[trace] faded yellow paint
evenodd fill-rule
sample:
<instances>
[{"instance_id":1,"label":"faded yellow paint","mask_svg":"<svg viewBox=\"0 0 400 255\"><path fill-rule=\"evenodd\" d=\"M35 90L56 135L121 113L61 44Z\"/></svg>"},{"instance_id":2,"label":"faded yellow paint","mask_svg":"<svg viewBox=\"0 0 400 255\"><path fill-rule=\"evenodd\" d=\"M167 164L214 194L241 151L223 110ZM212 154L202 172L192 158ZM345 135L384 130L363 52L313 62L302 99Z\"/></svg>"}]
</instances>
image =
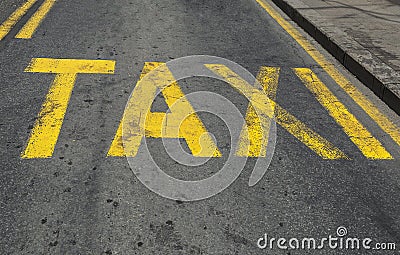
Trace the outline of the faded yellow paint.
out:
<instances>
[{"instance_id":1,"label":"faded yellow paint","mask_svg":"<svg viewBox=\"0 0 400 255\"><path fill-rule=\"evenodd\" d=\"M15 25L26 13L37 1L38 0L27 0L24 4L17 9L9 16L7 20L3 22L0 26L0 41L6 36Z\"/></svg>"},{"instance_id":2,"label":"faded yellow paint","mask_svg":"<svg viewBox=\"0 0 400 255\"><path fill-rule=\"evenodd\" d=\"M35 13L28 21L19 32L15 37L15 38L24 39L30 39L33 35L36 30L48 13L56 1L57 0L45 0L43 3Z\"/></svg>"},{"instance_id":3,"label":"faded yellow paint","mask_svg":"<svg viewBox=\"0 0 400 255\"><path fill-rule=\"evenodd\" d=\"M75 82L78 73L99 73L108 74L114 72L115 62L108 60L85 60L63 59L33 59L30 64L25 70L25 72L55 73L57 74L53 82L47 95L32 131L26 147L21 156L23 158L48 158L52 156L56 144Z\"/></svg>"},{"instance_id":4,"label":"faded yellow paint","mask_svg":"<svg viewBox=\"0 0 400 255\"><path fill-rule=\"evenodd\" d=\"M274 118L274 113L276 122L284 128L295 137L324 159L338 159L342 158L349 159L343 152L321 136L309 128L284 109L273 100L269 98L262 92L253 87L227 67L219 64L206 64L205 66L223 78L235 88L244 95L249 98L251 104L254 108L259 118L264 114L265 114L267 118ZM264 133L269 131L263 127ZM261 120L260 123L267 123L263 121Z\"/></svg>"},{"instance_id":5,"label":"faded yellow paint","mask_svg":"<svg viewBox=\"0 0 400 255\"><path fill-rule=\"evenodd\" d=\"M364 95L346 78L345 78L333 64L326 60L326 58L293 26L287 21L264 0L256 0L265 11L293 38L297 41L297 42L323 69L352 99L356 103L378 124L382 130L388 134L399 146L400 144L400 128L398 127L384 114Z\"/></svg>"},{"instance_id":6,"label":"faded yellow paint","mask_svg":"<svg viewBox=\"0 0 400 255\"><path fill-rule=\"evenodd\" d=\"M122 120L119 125L118 129L110 148L108 152L108 156L129 156L134 157L138 152L143 136L157 138L184 138L193 155L197 157L220 157L221 154L205 127L179 87L172 74L164 64L159 62L146 62L141 74L140 79L129 101ZM171 113L154 112L150 112L150 107L154 99L157 89L160 89L170 109ZM144 75L157 68L158 68L156 73L148 80L143 80ZM124 129L129 134L124 134L125 142L123 143L123 131L122 123L130 125Z\"/></svg>"},{"instance_id":7,"label":"faded yellow paint","mask_svg":"<svg viewBox=\"0 0 400 255\"><path fill-rule=\"evenodd\" d=\"M64 59L42 58L33 58L29 65L25 70L25 72L53 73L75 73L98 74L113 74L115 67L115 61L107 60L95 60L73 59Z\"/></svg>"},{"instance_id":8,"label":"faded yellow paint","mask_svg":"<svg viewBox=\"0 0 400 255\"><path fill-rule=\"evenodd\" d=\"M242 129L236 153L237 156L256 157L266 157L266 149L268 144L269 132L271 125L271 119L269 118L265 119L267 123L261 124L260 119L257 114L253 106L249 104L246 115L245 123ZM269 98L275 101L278 83L279 74L280 68L274 67L261 67L257 77L258 82L262 85L263 88ZM263 125L267 130L265 133L263 130Z\"/></svg>"},{"instance_id":9,"label":"faded yellow paint","mask_svg":"<svg viewBox=\"0 0 400 255\"><path fill-rule=\"evenodd\" d=\"M305 85L314 95L321 104L323 106L327 109L329 113L342 128L352 141L368 159L392 159L392 157L378 140L359 122L355 116L348 111L348 110L315 74L313 71L307 68L294 68L295 73L302 81Z\"/></svg>"},{"instance_id":10,"label":"faded yellow paint","mask_svg":"<svg viewBox=\"0 0 400 255\"><path fill-rule=\"evenodd\" d=\"M44 158L51 157L53 153L54 147L57 141L60 130L76 78L76 74L57 74L55 79L51 87L37 119L25 150L22 155L22 158Z\"/></svg>"}]
</instances>

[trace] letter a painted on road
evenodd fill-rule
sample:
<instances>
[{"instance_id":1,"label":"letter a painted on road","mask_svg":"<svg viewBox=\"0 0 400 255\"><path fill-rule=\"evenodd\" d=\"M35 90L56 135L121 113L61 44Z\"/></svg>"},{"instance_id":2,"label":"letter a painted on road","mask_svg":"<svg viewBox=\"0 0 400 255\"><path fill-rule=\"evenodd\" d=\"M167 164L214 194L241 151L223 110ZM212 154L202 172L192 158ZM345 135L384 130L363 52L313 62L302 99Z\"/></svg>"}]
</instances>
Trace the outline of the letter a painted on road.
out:
<instances>
[{"instance_id":1,"label":"letter a painted on road","mask_svg":"<svg viewBox=\"0 0 400 255\"><path fill-rule=\"evenodd\" d=\"M193 155L197 157L220 157L221 154L209 133L191 105L181 90L167 66L162 63L156 62L146 62L139 81L132 94L124 114L125 122L121 121L114 139L108 153L108 156L126 156L135 157L138 151L143 137L162 138L184 138ZM170 110L168 113L160 112L151 112L150 109L158 90L160 89ZM128 132L123 134L122 123L130 125L123 130ZM142 80L150 71L152 77Z\"/></svg>"}]
</instances>

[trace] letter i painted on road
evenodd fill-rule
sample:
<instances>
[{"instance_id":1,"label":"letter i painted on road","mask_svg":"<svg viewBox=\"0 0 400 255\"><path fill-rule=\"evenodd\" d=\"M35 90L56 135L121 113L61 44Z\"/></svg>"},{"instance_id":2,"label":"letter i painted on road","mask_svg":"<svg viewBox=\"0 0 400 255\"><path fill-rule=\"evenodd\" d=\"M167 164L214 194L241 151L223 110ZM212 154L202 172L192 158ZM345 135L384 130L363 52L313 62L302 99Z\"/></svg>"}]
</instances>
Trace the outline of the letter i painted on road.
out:
<instances>
[{"instance_id":1,"label":"letter i painted on road","mask_svg":"<svg viewBox=\"0 0 400 255\"><path fill-rule=\"evenodd\" d=\"M56 75L44 102L35 124L31 132L26 148L20 157L25 158L48 158L52 156L61 128L76 78L78 73L93 74L113 74L115 67L115 61L109 60L86 60L64 59L34 58L24 72L47 73L55 73Z\"/></svg>"}]
</instances>

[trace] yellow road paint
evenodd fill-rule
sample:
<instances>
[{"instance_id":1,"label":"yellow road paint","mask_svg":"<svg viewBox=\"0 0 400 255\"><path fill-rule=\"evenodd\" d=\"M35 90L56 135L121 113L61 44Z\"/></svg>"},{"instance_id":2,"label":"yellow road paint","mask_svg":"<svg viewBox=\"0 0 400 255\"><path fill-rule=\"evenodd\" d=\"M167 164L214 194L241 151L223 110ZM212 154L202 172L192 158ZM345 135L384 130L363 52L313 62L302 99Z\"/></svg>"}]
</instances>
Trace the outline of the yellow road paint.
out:
<instances>
[{"instance_id":1,"label":"yellow road paint","mask_svg":"<svg viewBox=\"0 0 400 255\"><path fill-rule=\"evenodd\" d=\"M143 136L157 138L184 138L193 155L197 157L220 157L221 154L205 127L199 118L174 79L173 75L163 63L155 62L146 62L139 80L131 97L108 153L108 156L129 156L134 157L138 152ZM158 88L160 89L170 109L171 113L154 112L150 112L150 108ZM129 130L129 135L124 136L127 140L123 145L122 123L128 123L133 125L125 130ZM159 70L152 79L148 81L142 80L145 75L159 66ZM162 85L171 84L163 88ZM126 118L131 121L124 122ZM144 84L139 83L144 81Z\"/></svg>"},{"instance_id":2,"label":"yellow road paint","mask_svg":"<svg viewBox=\"0 0 400 255\"><path fill-rule=\"evenodd\" d=\"M271 119L266 119L267 123L263 125L260 123L260 119L257 114L253 106L249 104L246 115L245 123L242 129L236 154L237 156L258 157L266 157L266 150L268 143L269 134L268 132L264 132L262 126L265 126L269 132L271 126ZM261 67L257 77L258 82L262 85L264 90L269 98L275 101L278 83L279 73L280 69L275 67Z\"/></svg>"},{"instance_id":3,"label":"yellow road paint","mask_svg":"<svg viewBox=\"0 0 400 255\"><path fill-rule=\"evenodd\" d=\"M340 158L349 159L343 152L321 136L309 128L284 109L273 100L267 97L263 97L261 92L252 86L224 65L214 64L206 64L205 66L221 77L244 95L249 96L250 94L250 101L260 118L260 113L264 113L270 118L274 118L274 112L270 110L275 108L275 121L295 137L324 159L342 159Z\"/></svg>"},{"instance_id":4,"label":"yellow road paint","mask_svg":"<svg viewBox=\"0 0 400 255\"><path fill-rule=\"evenodd\" d=\"M109 74L114 72L115 62L108 60L87 60L65 59L48 59L40 58L38 59L32 59L31 63L25 70L25 72L53 73L57 74L52 84L44 102L28 141L25 149L21 156L23 158L48 158L52 156L61 128L71 95L75 82L78 73L96 73Z\"/></svg>"},{"instance_id":5,"label":"yellow road paint","mask_svg":"<svg viewBox=\"0 0 400 255\"><path fill-rule=\"evenodd\" d=\"M15 37L16 38L24 39L28 39L32 37L34 33L43 20L50 10L56 1L57 0L45 0L38 10L35 13L28 21L19 32Z\"/></svg>"},{"instance_id":6,"label":"yellow road paint","mask_svg":"<svg viewBox=\"0 0 400 255\"><path fill-rule=\"evenodd\" d=\"M388 134L399 146L400 144L400 128L398 127L386 116L364 95L346 78L341 74L333 64L326 60L326 59L305 37L301 35L299 31L287 21L264 0L256 0L265 11L289 34L293 38L297 41L297 42L323 69L352 99L356 103L378 124L382 130Z\"/></svg>"},{"instance_id":7,"label":"yellow road paint","mask_svg":"<svg viewBox=\"0 0 400 255\"><path fill-rule=\"evenodd\" d=\"M74 73L97 74L113 74L115 67L115 61L109 60L94 60L72 59L63 59L41 58L34 58L25 70L25 72L53 73Z\"/></svg>"},{"instance_id":8,"label":"yellow road paint","mask_svg":"<svg viewBox=\"0 0 400 255\"><path fill-rule=\"evenodd\" d=\"M39 114L38 119L33 129L27 146L21 158L44 158L51 157L53 153L54 147L57 141L64 117L75 81L76 77L76 74L57 74Z\"/></svg>"},{"instance_id":9,"label":"yellow road paint","mask_svg":"<svg viewBox=\"0 0 400 255\"><path fill-rule=\"evenodd\" d=\"M365 156L370 159L392 159L392 157L375 137L357 120L355 116L348 111L348 110L328 88L319 79L312 70L305 68L293 68L296 74L310 91L311 91L323 107L324 106L339 125L341 125L344 131Z\"/></svg>"},{"instance_id":10,"label":"yellow road paint","mask_svg":"<svg viewBox=\"0 0 400 255\"><path fill-rule=\"evenodd\" d=\"M0 41L4 38L15 25L26 13L37 1L38 0L28 0L10 15L9 18L0 25Z\"/></svg>"}]
</instances>

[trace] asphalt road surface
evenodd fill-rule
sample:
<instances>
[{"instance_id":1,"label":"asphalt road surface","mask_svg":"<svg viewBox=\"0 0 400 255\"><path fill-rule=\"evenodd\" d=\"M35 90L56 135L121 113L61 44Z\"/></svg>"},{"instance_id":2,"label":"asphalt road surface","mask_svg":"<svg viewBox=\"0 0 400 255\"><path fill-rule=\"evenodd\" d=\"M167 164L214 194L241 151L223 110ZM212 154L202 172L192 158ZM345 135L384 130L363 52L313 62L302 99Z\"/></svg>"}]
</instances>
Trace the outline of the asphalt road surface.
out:
<instances>
[{"instance_id":1,"label":"asphalt road surface","mask_svg":"<svg viewBox=\"0 0 400 255\"><path fill-rule=\"evenodd\" d=\"M113 1L97 0L19 1L3 0L0 4L0 72L0 152L0 254L7 254L315 254L399 254L391 244L400 245L400 118L299 29L268 0L206 0L202 1L184 0L128 0ZM255 186L247 185L256 161L262 155L251 155L239 177L228 188L206 199L191 201L166 198L149 190L132 171L146 166L129 164L114 141L130 95L145 67L191 55L209 55L228 59L242 66L255 76L270 74L262 85L276 85L276 95L269 95L274 104L277 126L276 146L270 166ZM148 138L148 148L156 163L169 175L186 180L199 180L212 176L224 165L232 148L228 127L221 118L202 111L197 119L211 135L222 157L213 157L204 166L190 167L176 162L168 156L160 138ZM199 91L209 91L227 98L245 116L250 101L226 82L204 77L194 77L177 82L183 94ZM302 238L315 238L318 244L330 237L371 239L370 248L346 249L344 245L330 248L327 241L321 249L301 248ZM165 112L169 107L168 95L157 96L151 112ZM194 154L196 146L180 139L185 150ZM297 250L295 241L289 242L292 237L301 241ZM278 238L286 238L280 244L288 249L278 247ZM196 131L201 125L196 122L192 127ZM269 244L263 247L265 233ZM255 134L252 141L260 141Z\"/></svg>"}]
</instances>

